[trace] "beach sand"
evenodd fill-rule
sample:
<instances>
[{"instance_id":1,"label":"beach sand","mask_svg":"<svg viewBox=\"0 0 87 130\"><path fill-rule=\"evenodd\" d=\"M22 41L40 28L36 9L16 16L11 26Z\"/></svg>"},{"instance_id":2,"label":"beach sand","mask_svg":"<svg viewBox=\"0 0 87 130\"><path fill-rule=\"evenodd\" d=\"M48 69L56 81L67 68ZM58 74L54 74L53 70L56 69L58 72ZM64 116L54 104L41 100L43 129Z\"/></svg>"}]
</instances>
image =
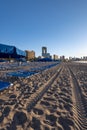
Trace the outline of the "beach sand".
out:
<instances>
[{"instance_id":1,"label":"beach sand","mask_svg":"<svg viewBox=\"0 0 87 130\"><path fill-rule=\"evenodd\" d=\"M87 75L86 65L79 65L75 63L76 64L71 64L67 65L65 64L56 66L49 69L41 72L28 78L19 78L16 82L14 79L14 85L10 87L1 92L0 93L0 130L51 130L75 130L76 128L80 129L79 127L79 123L80 117L79 119L76 103L79 102L78 99L75 99L76 93L73 91L76 91L74 87L73 79L71 77L70 72L68 68L68 66L72 69L77 79L79 86L82 89L78 90L85 99L84 98L83 105L87 99L87 89L86 85L87 81L86 77L87 79L86 73ZM60 69L61 67L61 69L60 73L56 71ZM55 75L55 78L52 77ZM56 75L57 72L58 74Z\"/></svg>"}]
</instances>

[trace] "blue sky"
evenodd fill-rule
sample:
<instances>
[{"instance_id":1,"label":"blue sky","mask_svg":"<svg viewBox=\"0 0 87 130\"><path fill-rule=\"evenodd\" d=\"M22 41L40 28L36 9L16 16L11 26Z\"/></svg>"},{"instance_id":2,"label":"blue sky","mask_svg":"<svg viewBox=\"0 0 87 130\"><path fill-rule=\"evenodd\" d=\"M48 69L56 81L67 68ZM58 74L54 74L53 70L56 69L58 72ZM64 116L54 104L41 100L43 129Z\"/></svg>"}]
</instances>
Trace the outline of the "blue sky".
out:
<instances>
[{"instance_id":1,"label":"blue sky","mask_svg":"<svg viewBox=\"0 0 87 130\"><path fill-rule=\"evenodd\" d=\"M55 54L60 55L58 56L65 55L66 57L73 56L71 57L77 56L75 57L87 56L87 0L0 0L0 43L11 45L14 45L20 49L25 50L33 50L36 52L36 56L42 55L41 54L41 47L45 45L48 49L48 51L51 55Z\"/></svg>"}]
</instances>

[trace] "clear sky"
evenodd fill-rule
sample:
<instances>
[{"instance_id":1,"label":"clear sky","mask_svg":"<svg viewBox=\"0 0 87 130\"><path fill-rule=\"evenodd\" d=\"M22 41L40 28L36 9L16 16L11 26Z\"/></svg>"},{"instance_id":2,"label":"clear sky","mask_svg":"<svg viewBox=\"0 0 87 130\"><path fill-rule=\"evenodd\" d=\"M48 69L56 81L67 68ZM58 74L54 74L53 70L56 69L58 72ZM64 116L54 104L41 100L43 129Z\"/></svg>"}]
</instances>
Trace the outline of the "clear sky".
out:
<instances>
[{"instance_id":1,"label":"clear sky","mask_svg":"<svg viewBox=\"0 0 87 130\"><path fill-rule=\"evenodd\" d=\"M36 56L42 55L41 54L41 50L42 46L46 46L48 50L48 51L51 55L55 54L60 55L58 56L64 55L67 57L71 56L74 57L74 56L78 57L87 55L87 0L0 0L0 43L11 45L15 45L18 48L24 50L33 50L36 52Z\"/></svg>"}]
</instances>

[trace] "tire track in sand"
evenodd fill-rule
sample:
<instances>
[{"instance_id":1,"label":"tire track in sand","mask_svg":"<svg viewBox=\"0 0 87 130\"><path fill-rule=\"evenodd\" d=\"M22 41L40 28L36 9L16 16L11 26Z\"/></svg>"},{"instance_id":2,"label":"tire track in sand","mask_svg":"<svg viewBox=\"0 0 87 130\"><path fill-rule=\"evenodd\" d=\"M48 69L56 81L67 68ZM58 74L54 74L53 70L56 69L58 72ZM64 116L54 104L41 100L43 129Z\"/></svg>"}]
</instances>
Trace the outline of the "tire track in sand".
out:
<instances>
[{"instance_id":1,"label":"tire track in sand","mask_svg":"<svg viewBox=\"0 0 87 130\"><path fill-rule=\"evenodd\" d=\"M85 99L82 94L81 89L77 80L74 73L72 71L70 67L69 69L70 75L72 88L73 100L73 111L74 115L75 129L78 130L87 130L87 108L86 110L87 106L87 101L85 101Z\"/></svg>"}]
</instances>

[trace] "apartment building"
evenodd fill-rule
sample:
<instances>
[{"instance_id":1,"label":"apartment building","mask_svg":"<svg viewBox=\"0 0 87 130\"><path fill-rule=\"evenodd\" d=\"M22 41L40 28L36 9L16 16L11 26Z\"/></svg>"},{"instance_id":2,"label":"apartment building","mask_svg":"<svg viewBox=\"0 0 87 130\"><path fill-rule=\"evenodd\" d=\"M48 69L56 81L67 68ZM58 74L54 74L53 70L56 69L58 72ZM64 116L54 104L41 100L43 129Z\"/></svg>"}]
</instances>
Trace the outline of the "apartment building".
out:
<instances>
[{"instance_id":1,"label":"apartment building","mask_svg":"<svg viewBox=\"0 0 87 130\"><path fill-rule=\"evenodd\" d=\"M35 59L35 53L32 49L32 51L27 50L25 51L26 53L26 58L27 60L31 60Z\"/></svg>"}]
</instances>

